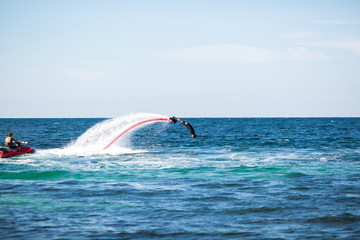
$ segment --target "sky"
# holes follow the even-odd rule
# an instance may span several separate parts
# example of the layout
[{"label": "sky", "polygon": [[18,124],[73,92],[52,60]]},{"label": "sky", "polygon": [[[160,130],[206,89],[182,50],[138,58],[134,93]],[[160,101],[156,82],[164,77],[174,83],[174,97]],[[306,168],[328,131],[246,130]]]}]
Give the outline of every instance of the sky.
[{"label": "sky", "polygon": [[360,117],[360,1],[340,0],[301,0],[297,1],[263,0],[185,0],[179,1],[157,0],[31,0],[0,0],[0,57],[1,107],[0,118],[116,117],[132,113],[153,113],[182,117]]}]

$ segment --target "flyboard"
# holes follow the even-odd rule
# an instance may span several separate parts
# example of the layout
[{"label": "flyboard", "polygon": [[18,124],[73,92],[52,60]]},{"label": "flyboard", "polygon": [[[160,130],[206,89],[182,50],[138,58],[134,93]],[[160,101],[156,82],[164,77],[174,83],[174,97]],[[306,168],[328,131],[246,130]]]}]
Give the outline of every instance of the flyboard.
[{"label": "flyboard", "polygon": [[123,135],[130,130],[140,125],[148,122],[159,121],[168,121],[174,124],[176,123],[176,119],[173,117],[169,117],[171,118],[160,118],[148,119],[137,123],[131,126],[122,132],[113,140],[106,146],[102,149],[105,150],[108,148],[115,142]]}]

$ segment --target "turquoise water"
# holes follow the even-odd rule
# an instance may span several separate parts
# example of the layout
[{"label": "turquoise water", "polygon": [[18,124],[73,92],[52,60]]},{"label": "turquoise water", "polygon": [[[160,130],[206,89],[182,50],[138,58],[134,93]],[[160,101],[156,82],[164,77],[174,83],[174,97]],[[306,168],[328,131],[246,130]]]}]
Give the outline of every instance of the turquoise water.
[{"label": "turquoise water", "polygon": [[14,138],[26,141],[38,151],[34,154],[0,160],[0,239],[307,239],[360,239],[360,118],[186,118],[195,128],[198,138],[192,139],[183,125],[159,122],[142,125],[126,134],[106,151],[102,150],[113,138],[130,125],[149,118],[163,116],[156,114],[142,114],[138,113],[113,119],[0,119],[0,134],[5,138],[10,130],[14,132]]}]

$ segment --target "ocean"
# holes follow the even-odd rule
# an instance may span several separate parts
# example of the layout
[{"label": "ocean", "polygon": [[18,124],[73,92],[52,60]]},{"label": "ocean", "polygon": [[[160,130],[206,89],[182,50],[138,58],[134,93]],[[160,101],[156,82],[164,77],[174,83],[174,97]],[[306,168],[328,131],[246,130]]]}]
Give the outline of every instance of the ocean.
[{"label": "ocean", "polygon": [[46,119],[24,118],[0,119],[0,135],[4,140],[10,130],[14,133],[14,138],[27,142],[36,149],[36,153],[0,159],[0,239],[360,239],[360,118],[183,118],[194,126],[198,138],[192,139],[185,126],[164,121],[147,123],[131,129],[106,150],[102,149],[126,128],[143,120],[167,116],[149,113],[135,113],[111,119],[87,118],[56,118]]}]

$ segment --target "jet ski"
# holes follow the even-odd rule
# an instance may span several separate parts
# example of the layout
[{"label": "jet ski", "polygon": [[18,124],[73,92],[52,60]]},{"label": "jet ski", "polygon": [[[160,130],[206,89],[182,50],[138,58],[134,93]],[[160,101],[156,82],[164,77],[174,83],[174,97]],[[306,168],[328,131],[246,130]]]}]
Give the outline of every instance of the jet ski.
[{"label": "jet ski", "polygon": [[16,148],[11,148],[0,146],[0,158],[4,158],[11,157],[24,154],[30,153],[34,153],[35,151],[36,150],[26,145],[25,146],[26,142],[22,142],[22,143],[19,150]]}]

